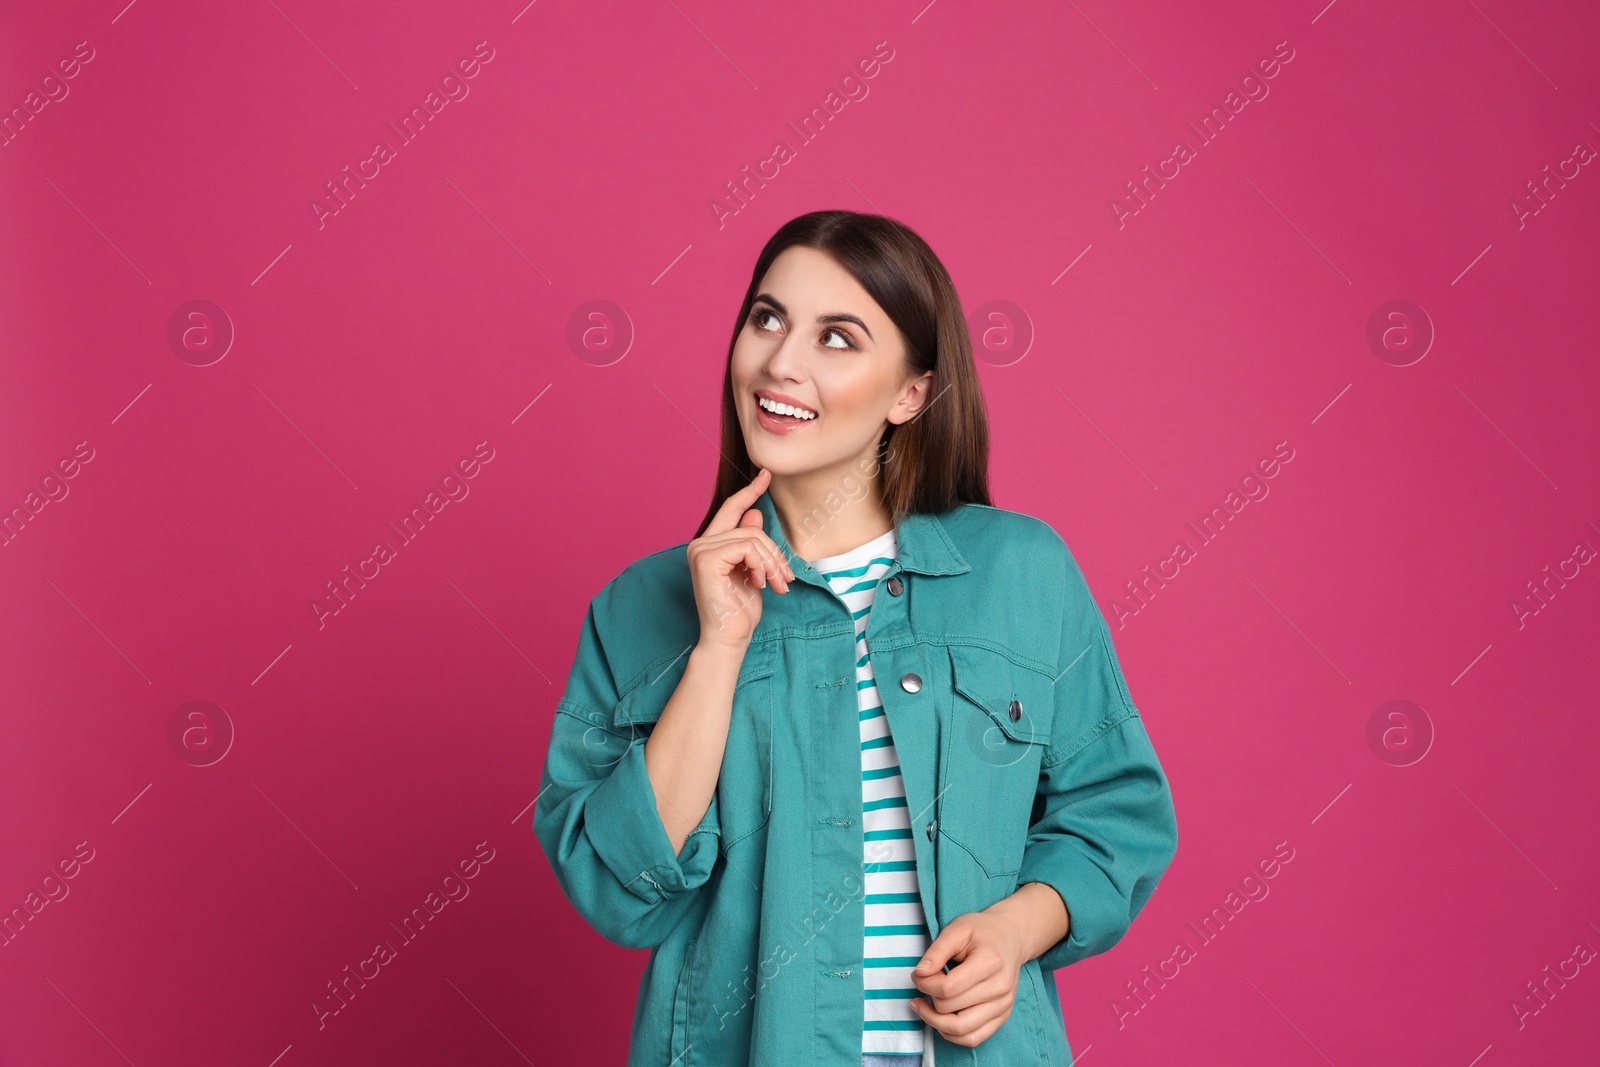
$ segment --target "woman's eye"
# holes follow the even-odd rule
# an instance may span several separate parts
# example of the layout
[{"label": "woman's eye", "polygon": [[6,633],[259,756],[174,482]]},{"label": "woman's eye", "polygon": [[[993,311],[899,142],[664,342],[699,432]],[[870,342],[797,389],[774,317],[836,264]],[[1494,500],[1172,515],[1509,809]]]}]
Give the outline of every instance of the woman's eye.
[{"label": "woman's eye", "polygon": [[[822,337],[823,346],[838,350],[849,350],[857,347],[847,332],[835,327],[830,327],[823,332]],[[755,328],[764,332],[778,332],[767,325],[768,320],[778,320],[778,315],[769,308],[756,308],[751,311],[749,321]],[[836,338],[839,343],[831,343],[827,340],[831,337]]]}]

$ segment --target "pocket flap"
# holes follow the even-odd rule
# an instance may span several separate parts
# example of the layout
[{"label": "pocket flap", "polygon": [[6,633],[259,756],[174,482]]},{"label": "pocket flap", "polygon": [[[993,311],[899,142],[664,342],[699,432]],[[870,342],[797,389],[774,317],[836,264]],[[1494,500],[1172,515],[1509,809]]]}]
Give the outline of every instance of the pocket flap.
[{"label": "pocket flap", "polygon": [[1043,675],[1015,664],[1002,653],[978,646],[953,645],[949,647],[955,690],[984,710],[1009,739],[1028,743],[1049,744],[1053,715],[1053,685]]},{"label": "pocket flap", "polygon": [[[686,673],[692,645],[673,659],[652,664],[622,696],[613,716],[614,723],[619,726],[655,724]],[[736,684],[736,688],[773,674],[775,658],[770,641],[748,648]]]}]

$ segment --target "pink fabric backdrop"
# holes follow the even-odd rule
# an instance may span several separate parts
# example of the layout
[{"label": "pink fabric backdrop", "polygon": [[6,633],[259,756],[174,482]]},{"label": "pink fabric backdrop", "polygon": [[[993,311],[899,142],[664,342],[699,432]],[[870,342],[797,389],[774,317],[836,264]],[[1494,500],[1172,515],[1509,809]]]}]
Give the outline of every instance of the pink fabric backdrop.
[{"label": "pink fabric backdrop", "polygon": [[529,826],[544,745],[588,597],[633,558],[689,538],[708,501],[723,360],[742,288],[762,242],[790,216],[826,206],[887,213],[917,228],[947,262],[971,316],[992,423],[995,503],[1051,521],[1084,564],[1175,792],[1179,855],[1145,912],[1114,951],[1057,974],[1073,1046],[1092,1063],[1549,1065],[1593,1060],[1600,1000],[1594,651],[1600,605],[1594,309],[1600,204],[1600,13],[1587,4],[1442,3],[1032,5],[633,3],[37,4],[2,15],[0,495],[6,739],[0,759],[0,1060],[7,1064],[621,1063],[644,955],[603,942],[562,899]]}]

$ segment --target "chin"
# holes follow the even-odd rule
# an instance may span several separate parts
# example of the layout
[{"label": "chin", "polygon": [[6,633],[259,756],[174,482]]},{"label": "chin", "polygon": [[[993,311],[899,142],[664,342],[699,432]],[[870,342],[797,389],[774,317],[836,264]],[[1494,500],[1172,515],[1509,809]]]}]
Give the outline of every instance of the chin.
[{"label": "chin", "polygon": [[793,474],[793,464],[779,459],[775,459],[760,449],[750,449],[747,443],[747,453],[754,468],[767,468],[774,476]]},{"label": "chin", "polygon": [[788,476],[802,473],[811,468],[802,462],[798,462],[794,455],[784,455],[782,450],[764,447],[751,448],[747,439],[746,451],[754,468],[766,467],[774,476]]}]

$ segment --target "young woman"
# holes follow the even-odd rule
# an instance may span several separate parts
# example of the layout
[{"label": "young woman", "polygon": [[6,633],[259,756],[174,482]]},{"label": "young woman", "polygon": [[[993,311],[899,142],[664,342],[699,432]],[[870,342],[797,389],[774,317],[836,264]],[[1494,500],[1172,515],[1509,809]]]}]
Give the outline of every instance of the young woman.
[{"label": "young woman", "polygon": [[887,217],[824,210],[789,221],[762,249],[738,315],[723,384],[721,460],[710,507],[695,539],[636,560],[592,599],[552,732],[533,828],[569,901],[608,940],[651,950],[633,1020],[629,1067],[1067,1065],[1072,1061],[1053,971],[1114,946],[1146,903],[1177,849],[1170,789],[1128,690],[1106,625],[1065,543],[1046,522],[989,504],[985,413],[962,309],[948,274],[920,236]]}]

